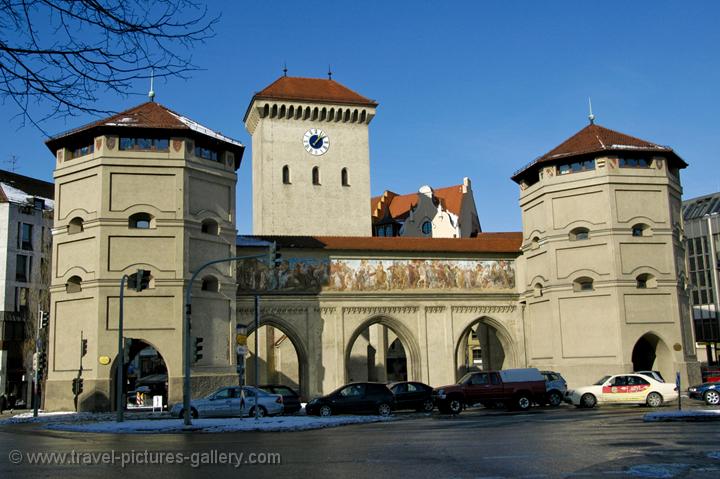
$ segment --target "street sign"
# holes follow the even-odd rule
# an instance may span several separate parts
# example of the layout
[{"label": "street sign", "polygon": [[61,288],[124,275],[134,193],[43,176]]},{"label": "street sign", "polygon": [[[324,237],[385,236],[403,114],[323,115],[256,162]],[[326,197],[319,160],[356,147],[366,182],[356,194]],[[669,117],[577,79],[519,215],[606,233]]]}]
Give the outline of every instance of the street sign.
[{"label": "street sign", "polygon": [[245,356],[248,352],[248,347],[246,346],[237,346],[236,349],[236,353],[241,356]]},{"label": "street sign", "polygon": [[247,344],[247,335],[238,333],[237,335],[236,333],[236,343],[240,346],[246,346]]}]

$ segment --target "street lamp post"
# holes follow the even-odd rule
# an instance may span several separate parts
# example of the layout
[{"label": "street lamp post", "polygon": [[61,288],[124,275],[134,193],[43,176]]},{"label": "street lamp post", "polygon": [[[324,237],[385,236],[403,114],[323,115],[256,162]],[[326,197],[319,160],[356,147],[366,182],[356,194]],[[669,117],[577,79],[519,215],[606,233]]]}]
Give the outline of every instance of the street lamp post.
[{"label": "street lamp post", "polygon": [[191,426],[190,395],[191,390],[190,380],[191,332],[191,317],[192,285],[199,274],[206,268],[212,265],[228,262],[232,262],[247,259],[267,257],[267,253],[262,254],[233,257],[210,261],[200,266],[193,274],[187,286],[186,292],[183,331],[183,413],[184,425]]}]

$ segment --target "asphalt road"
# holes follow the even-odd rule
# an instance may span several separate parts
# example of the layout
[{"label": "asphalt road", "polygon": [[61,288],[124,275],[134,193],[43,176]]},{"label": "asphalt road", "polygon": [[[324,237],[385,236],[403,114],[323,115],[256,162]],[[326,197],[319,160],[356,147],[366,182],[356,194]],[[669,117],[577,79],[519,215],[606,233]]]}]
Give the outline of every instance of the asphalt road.
[{"label": "asphalt road", "polygon": [[[643,423],[642,416],[648,409],[639,407],[606,407],[593,410],[580,410],[566,406],[556,409],[535,409],[528,413],[482,410],[467,411],[458,416],[403,414],[398,421],[301,432],[152,435],[118,435],[70,433],[44,430],[36,425],[0,426],[0,478],[22,477],[26,479],[40,477],[107,478],[126,475],[153,479],[195,477],[201,475],[214,478],[228,476],[306,479],[321,477],[463,478],[648,477],[668,478],[717,477],[720,472],[720,422],[670,423]],[[28,453],[43,452],[66,453],[66,462],[74,450],[77,461],[98,462],[99,454],[106,453],[107,462],[114,459],[116,464],[28,464]],[[280,465],[260,465],[202,464],[221,459],[220,452],[244,454],[243,463],[251,459],[250,453],[261,453],[254,458],[268,462],[277,460],[264,453],[279,454]],[[161,460],[158,453],[182,456],[183,464],[128,464],[122,467],[120,460],[142,462]],[[21,451],[23,464],[10,463],[9,451]]]}]

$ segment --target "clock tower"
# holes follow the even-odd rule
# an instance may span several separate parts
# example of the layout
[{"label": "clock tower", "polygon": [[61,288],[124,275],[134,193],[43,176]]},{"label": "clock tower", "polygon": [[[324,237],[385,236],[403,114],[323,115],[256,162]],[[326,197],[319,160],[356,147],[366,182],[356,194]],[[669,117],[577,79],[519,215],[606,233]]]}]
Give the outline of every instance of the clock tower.
[{"label": "clock tower", "polygon": [[369,146],[368,126],[375,114],[377,103],[330,79],[315,79],[283,76],[254,96],[245,114],[244,123],[252,138],[253,198],[253,235],[263,235],[371,236]]}]

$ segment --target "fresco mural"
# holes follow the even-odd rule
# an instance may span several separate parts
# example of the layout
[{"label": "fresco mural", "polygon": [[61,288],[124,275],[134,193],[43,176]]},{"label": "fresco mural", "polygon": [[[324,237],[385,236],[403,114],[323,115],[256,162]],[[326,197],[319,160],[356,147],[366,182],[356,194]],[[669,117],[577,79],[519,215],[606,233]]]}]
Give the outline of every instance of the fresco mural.
[{"label": "fresco mural", "polygon": [[318,260],[306,258],[292,258],[283,260],[274,271],[259,259],[250,259],[239,262],[237,273],[239,292],[290,293],[314,294],[319,292],[425,290],[513,290],[515,286],[514,262],[505,260],[435,260],[413,259],[407,260],[349,259]]},{"label": "fresco mural", "polygon": [[491,289],[496,290],[515,289],[515,276],[512,262],[503,260],[495,261],[480,261],[474,260],[464,261],[426,260],[419,259],[407,260],[362,260],[333,260],[330,266],[330,284],[324,289],[330,291],[344,291],[415,290],[424,289],[437,290],[460,289],[464,290],[477,289]]}]

